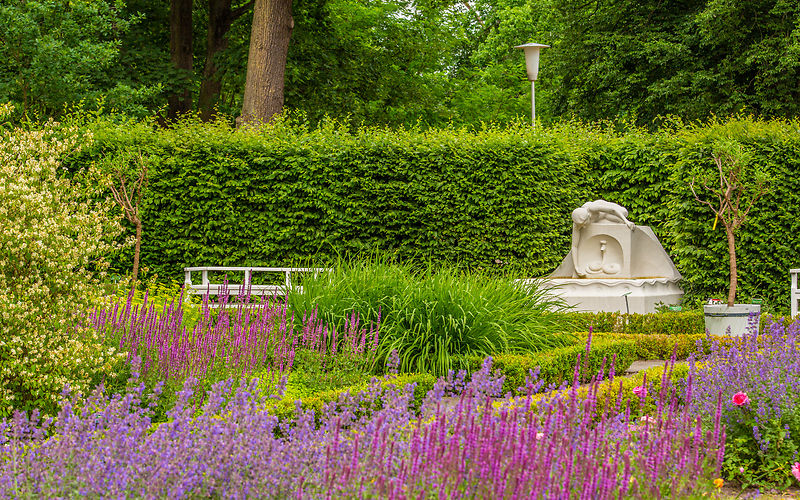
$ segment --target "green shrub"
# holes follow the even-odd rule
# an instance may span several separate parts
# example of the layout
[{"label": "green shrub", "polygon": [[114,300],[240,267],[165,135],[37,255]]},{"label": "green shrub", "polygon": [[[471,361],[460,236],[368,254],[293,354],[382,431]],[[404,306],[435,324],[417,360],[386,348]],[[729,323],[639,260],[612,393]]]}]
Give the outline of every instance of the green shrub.
[{"label": "green shrub", "polygon": [[571,320],[575,322],[581,330],[592,327],[594,332],[606,332],[636,334],[692,335],[704,334],[705,330],[704,316],[702,311],[687,311],[685,312],[670,312],[647,314],[629,314],[613,312],[583,313],[567,313]]},{"label": "green shrub", "polygon": [[378,369],[384,366],[388,354],[396,349],[400,358],[399,370],[407,372],[428,372],[439,376],[446,375],[449,370],[463,368],[462,361],[466,356],[484,357],[496,352],[537,351],[561,346],[571,341],[568,336],[553,333],[572,329],[566,317],[552,312],[551,308],[559,309],[561,302],[545,297],[536,287],[525,291],[507,278],[490,276],[483,273],[467,273],[454,266],[445,266],[435,269],[430,265],[421,270],[415,270],[408,264],[394,264],[383,256],[364,260],[339,260],[332,271],[304,281],[302,290],[291,293],[288,299],[295,311],[310,311],[316,309],[324,323],[342,328],[346,319],[356,313],[364,324],[380,321],[379,344],[373,366]]},{"label": "green shrub", "polygon": [[[291,421],[296,417],[297,401],[300,401],[300,407],[304,410],[314,410],[318,420],[324,406],[330,403],[339,401],[344,404],[345,394],[356,397],[369,389],[369,384],[361,383],[349,387],[325,391],[298,398],[296,394],[286,394],[284,398],[274,403],[271,411],[283,421]],[[432,390],[436,381],[435,377],[429,374],[421,373],[411,374],[387,375],[380,380],[380,389],[385,390],[393,389],[398,390],[414,383],[414,408],[419,409],[427,393]],[[369,411],[372,409],[363,407],[360,411]]]},{"label": "green shrub", "polygon": [[[94,191],[74,180],[62,178],[61,157],[79,149],[92,139],[73,129],[61,129],[51,122],[34,131],[5,127],[4,119],[9,107],[0,107],[0,417],[10,416],[13,410],[32,410],[37,408],[50,415],[56,412],[64,385],[69,385],[73,391],[87,393],[95,384],[117,378],[125,358],[112,347],[104,347],[96,334],[77,325],[90,306],[98,304],[103,294],[100,284],[104,268],[102,257],[114,248],[113,239],[120,234],[120,224],[112,217],[109,203],[93,201]],[[80,171],[77,176],[88,176],[91,171]]]},{"label": "green shrub", "polygon": [[[539,353],[517,354],[504,353],[493,356],[493,370],[499,370],[505,377],[502,393],[522,394],[526,393],[525,382],[530,372],[539,367],[538,380],[542,380],[546,386],[552,385],[559,386],[565,382],[572,384],[576,364],[580,355],[581,363],[579,377],[580,382],[586,383],[604,367],[606,372],[615,358],[615,373],[624,373],[636,359],[633,340],[622,338],[609,339],[596,337],[592,339],[591,347],[587,356],[586,341],[573,345]],[[468,358],[470,372],[476,371],[482,366],[483,358],[474,356]]]},{"label": "green shrub", "polygon": [[[678,334],[674,335],[660,334],[637,334],[615,333],[593,333],[593,341],[617,341],[622,340],[632,342],[636,359],[643,360],[670,360],[674,352],[678,360],[687,359],[690,354],[698,352],[698,342],[700,346],[700,352],[707,353],[711,347],[706,335],[690,335]],[[588,332],[575,334],[581,338],[586,338]]]}]

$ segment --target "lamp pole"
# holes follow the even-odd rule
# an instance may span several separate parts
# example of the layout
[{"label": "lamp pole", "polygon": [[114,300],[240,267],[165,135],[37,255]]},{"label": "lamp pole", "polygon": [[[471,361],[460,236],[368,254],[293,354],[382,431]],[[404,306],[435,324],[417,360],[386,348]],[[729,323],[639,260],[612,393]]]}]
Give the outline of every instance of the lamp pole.
[{"label": "lamp pole", "polygon": [[548,45],[534,43],[522,44],[514,48],[523,49],[526,61],[526,67],[528,79],[531,83],[532,92],[531,93],[531,117],[533,128],[536,123],[535,116],[535,82],[538,76],[539,57],[541,49],[551,47]]}]

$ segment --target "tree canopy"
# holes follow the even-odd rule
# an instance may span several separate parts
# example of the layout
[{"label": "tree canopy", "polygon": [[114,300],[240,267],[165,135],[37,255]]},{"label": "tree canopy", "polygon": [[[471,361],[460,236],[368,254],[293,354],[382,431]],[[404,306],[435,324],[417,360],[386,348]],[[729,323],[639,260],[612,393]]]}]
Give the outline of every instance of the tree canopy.
[{"label": "tree canopy", "polygon": [[[660,116],[672,114],[691,120],[747,112],[767,117],[795,117],[800,109],[800,6],[795,0],[755,0],[741,3],[722,0],[537,0],[295,0],[289,4],[293,20],[284,77],[284,108],[314,123],[328,116],[356,124],[409,125],[477,124],[488,121],[506,121],[529,116],[530,94],[522,54],[512,46],[531,41],[552,45],[543,52],[537,91],[538,118],[545,121],[575,118],[583,120],[625,120],[648,125]],[[116,109],[134,116],[173,117],[178,95],[186,107],[210,119],[216,110],[233,119],[242,109],[253,19],[253,1],[212,0],[181,3],[192,12],[184,32],[184,63],[179,63],[169,45],[177,0],[8,0],[0,9],[0,101],[12,102],[19,111],[44,116],[58,115],[69,107]]]}]

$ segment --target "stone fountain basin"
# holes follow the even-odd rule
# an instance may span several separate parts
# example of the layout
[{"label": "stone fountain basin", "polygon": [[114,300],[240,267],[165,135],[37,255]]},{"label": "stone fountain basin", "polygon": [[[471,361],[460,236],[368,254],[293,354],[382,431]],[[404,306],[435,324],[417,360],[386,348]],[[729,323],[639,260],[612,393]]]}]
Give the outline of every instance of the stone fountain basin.
[{"label": "stone fountain basin", "polygon": [[673,278],[653,278],[616,279],[612,278],[548,278],[519,280],[523,287],[537,283],[552,295],[561,299],[576,312],[615,312],[644,314],[657,312],[656,307],[662,305],[666,306],[679,304],[684,293]]}]

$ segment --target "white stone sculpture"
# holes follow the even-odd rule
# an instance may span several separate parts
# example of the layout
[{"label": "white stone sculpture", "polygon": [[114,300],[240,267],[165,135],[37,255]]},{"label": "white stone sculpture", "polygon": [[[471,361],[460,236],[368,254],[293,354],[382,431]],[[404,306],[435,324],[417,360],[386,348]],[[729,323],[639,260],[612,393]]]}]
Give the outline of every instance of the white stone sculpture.
[{"label": "white stone sculpture", "polygon": [[543,283],[579,311],[612,311],[645,313],[654,312],[658,304],[678,304],[683,293],[677,284],[681,275],[651,229],[646,226],[638,226],[628,220],[628,211],[620,205],[603,200],[597,200],[586,203],[572,212],[573,228],[571,250],[561,264]]}]

